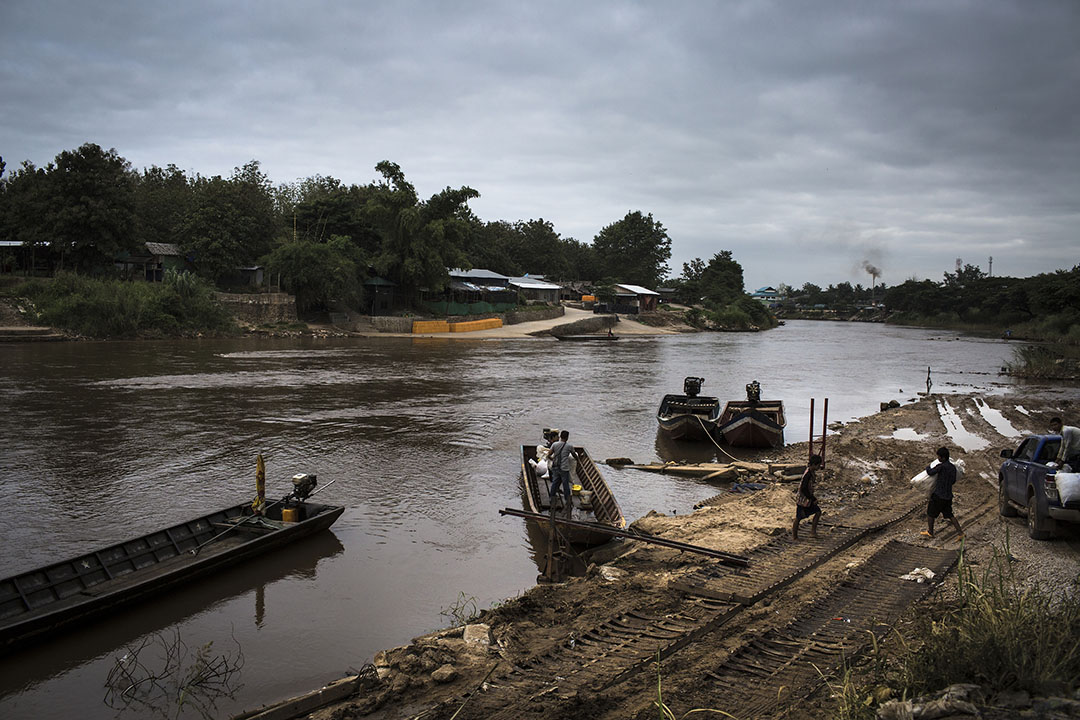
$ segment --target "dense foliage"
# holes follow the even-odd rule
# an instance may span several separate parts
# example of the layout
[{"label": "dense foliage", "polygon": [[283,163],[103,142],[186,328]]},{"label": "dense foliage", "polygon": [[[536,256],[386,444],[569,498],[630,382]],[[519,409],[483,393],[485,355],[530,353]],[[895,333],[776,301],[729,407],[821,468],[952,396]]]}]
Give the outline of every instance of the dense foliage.
[{"label": "dense foliage", "polygon": [[52,280],[32,280],[13,289],[13,293],[29,298],[35,307],[36,322],[90,337],[148,337],[196,333],[204,331],[228,332],[234,328],[228,313],[214,300],[212,287],[189,273],[168,272],[163,283],[134,283],[117,280],[94,279],[68,272],[61,272]]},{"label": "dense foliage", "polygon": [[1011,334],[1032,338],[1065,339],[1071,342],[1080,342],[1080,265],[1073,268],[1026,278],[988,277],[976,267],[969,265],[954,274],[946,273],[942,283],[910,280],[887,291],[886,298],[892,321],[923,325],[966,326],[984,326],[995,330],[995,334],[1009,330]]},{"label": "dense foliage", "polygon": [[[263,264],[287,291],[296,293],[301,309],[327,308],[339,304],[363,307],[365,282],[378,275],[394,283],[398,303],[415,301],[423,290],[438,292],[449,280],[448,269],[482,267],[508,276],[543,275],[555,280],[611,281],[655,287],[666,274],[671,242],[664,227],[650,215],[634,211],[600,231],[591,244],[560,236],[550,221],[539,219],[485,222],[474,215],[467,204],[480,194],[470,187],[447,188],[423,200],[397,164],[385,160],[375,167],[380,179],[364,185],[348,185],[333,177],[317,176],[274,187],[254,159],[225,177],[191,174],[171,165],[135,171],[117,152],[90,143],[60,154],[42,169],[28,162],[6,174],[0,159],[0,239],[14,240],[29,248],[19,266],[34,275],[50,275],[67,269],[101,278],[116,277],[116,260],[147,255],[145,242],[175,244],[191,272],[221,288],[237,284],[237,269]],[[1,270],[13,271],[14,261],[5,254]]]}]

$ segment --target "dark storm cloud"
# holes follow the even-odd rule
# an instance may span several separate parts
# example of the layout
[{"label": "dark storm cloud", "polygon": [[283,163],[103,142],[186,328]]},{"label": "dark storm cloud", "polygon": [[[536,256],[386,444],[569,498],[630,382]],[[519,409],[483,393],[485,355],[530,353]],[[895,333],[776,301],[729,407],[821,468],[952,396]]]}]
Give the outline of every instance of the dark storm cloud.
[{"label": "dark storm cloud", "polygon": [[486,220],[546,217],[562,234],[586,240],[631,209],[651,212],[672,235],[675,272],[687,260],[730,248],[743,265],[749,285],[866,281],[863,260],[875,265],[890,285],[912,276],[939,278],[959,257],[978,265],[994,254],[996,273],[1027,274],[1075,265],[1080,156],[1080,5],[1073,2],[616,3],[388,2],[347,3],[67,3],[10,1],[0,6],[0,84],[6,107],[0,122],[0,151],[11,166],[26,158],[40,164],[88,140],[116,149],[138,167],[169,164],[217,175],[256,157],[276,182],[325,173],[353,183],[370,181],[379,159],[397,161],[422,193],[467,184],[482,192],[473,209]]}]

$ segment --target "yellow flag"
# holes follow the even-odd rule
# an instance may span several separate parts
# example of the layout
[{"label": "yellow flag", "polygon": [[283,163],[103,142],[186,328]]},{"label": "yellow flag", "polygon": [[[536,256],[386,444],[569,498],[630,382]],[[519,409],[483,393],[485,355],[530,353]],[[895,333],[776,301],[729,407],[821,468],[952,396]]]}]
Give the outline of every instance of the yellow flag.
[{"label": "yellow flag", "polygon": [[252,504],[252,509],[260,515],[265,505],[265,465],[261,453],[257,455],[256,468],[256,483],[257,495]]}]

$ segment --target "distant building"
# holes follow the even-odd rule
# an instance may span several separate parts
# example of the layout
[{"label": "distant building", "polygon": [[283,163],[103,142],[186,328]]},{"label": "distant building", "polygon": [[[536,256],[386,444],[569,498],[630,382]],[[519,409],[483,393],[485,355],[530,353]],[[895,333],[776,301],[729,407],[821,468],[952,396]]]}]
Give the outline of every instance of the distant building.
[{"label": "distant building", "polygon": [[130,273],[131,276],[151,282],[162,282],[165,271],[172,270],[179,272],[183,272],[188,269],[188,265],[181,253],[177,245],[170,243],[144,242],[145,252],[130,253],[125,251],[116,257],[115,264],[118,269]]},{"label": "distant building", "polygon": [[507,276],[485,269],[473,269],[469,270],[453,269],[448,271],[452,283],[456,282],[471,286],[475,289],[494,291],[508,290],[511,278]]},{"label": "distant building", "polygon": [[766,286],[758,289],[753,293],[750,294],[752,298],[761,302],[767,306],[769,306],[780,301],[781,297],[778,291],[774,288],[770,286]]},{"label": "distant building", "polygon": [[618,284],[614,286],[616,297],[616,312],[620,312],[636,314],[640,312],[650,312],[656,310],[660,295],[655,291],[639,286],[627,284]]},{"label": "distant building", "polygon": [[560,296],[561,286],[544,280],[542,276],[532,277],[527,276],[509,279],[510,286],[516,289],[521,296],[530,301],[557,304]]}]

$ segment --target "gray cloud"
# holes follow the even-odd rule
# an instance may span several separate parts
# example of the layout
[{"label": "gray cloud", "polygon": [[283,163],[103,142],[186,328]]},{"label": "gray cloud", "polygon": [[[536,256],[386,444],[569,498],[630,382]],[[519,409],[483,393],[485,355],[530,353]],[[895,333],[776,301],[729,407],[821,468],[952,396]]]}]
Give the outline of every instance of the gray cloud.
[{"label": "gray cloud", "polygon": [[1026,275],[1080,263],[1075,234],[1080,216],[1080,6],[1070,0],[871,3],[740,2],[668,5],[621,2],[514,4],[497,2],[291,3],[260,2],[156,4],[117,1],[103,5],[9,0],[0,7],[0,152],[11,167],[26,158],[42,165],[60,151],[88,141],[115,148],[137,167],[172,163],[205,174],[223,174],[255,157],[277,183],[317,174],[367,183],[380,159],[397,161],[423,194],[467,183],[483,195],[472,206],[485,220],[548,218],[563,235],[586,240],[631,209],[652,212],[674,239],[671,267],[729,248],[744,266],[748,285],[868,282],[863,260],[877,266],[890,285],[914,276],[939,279],[958,257],[981,266],[993,254],[995,273]]}]

